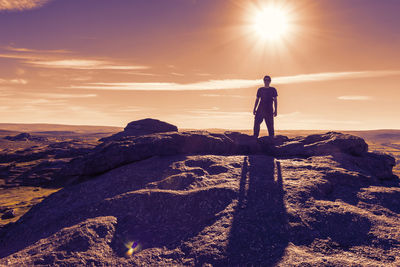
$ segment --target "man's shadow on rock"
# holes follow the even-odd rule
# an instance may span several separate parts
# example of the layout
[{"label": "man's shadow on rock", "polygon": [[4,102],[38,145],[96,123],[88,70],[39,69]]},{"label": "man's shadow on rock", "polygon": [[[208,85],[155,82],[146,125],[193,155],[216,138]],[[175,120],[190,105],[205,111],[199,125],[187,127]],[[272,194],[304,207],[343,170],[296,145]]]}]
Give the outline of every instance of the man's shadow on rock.
[{"label": "man's shadow on rock", "polygon": [[250,156],[245,159],[243,164],[238,203],[235,211],[229,236],[226,254],[227,256],[223,263],[232,266],[244,265],[269,266],[273,265],[280,260],[288,243],[289,236],[287,231],[288,227],[287,215],[284,200],[284,193],[282,185],[282,179],[280,162],[274,160],[273,157],[261,156]]}]

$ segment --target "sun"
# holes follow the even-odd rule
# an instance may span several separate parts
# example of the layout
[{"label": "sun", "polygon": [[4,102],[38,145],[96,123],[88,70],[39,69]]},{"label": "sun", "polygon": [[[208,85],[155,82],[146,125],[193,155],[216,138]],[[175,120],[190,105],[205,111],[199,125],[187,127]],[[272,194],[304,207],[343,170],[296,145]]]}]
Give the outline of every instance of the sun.
[{"label": "sun", "polygon": [[268,6],[257,10],[253,16],[252,29],[257,37],[262,40],[269,41],[276,41],[286,37],[290,30],[290,15],[288,11],[281,7],[275,6]]}]

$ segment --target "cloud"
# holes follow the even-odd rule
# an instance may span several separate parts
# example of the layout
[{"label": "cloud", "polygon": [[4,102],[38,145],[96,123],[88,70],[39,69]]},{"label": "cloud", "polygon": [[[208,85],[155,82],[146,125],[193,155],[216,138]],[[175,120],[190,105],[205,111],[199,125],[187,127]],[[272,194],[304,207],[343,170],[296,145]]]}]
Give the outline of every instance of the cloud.
[{"label": "cloud", "polygon": [[67,69],[99,70],[141,70],[148,69],[151,67],[139,65],[126,65],[117,63],[111,60],[99,59],[78,58],[71,56],[72,51],[64,50],[38,50],[25,48],[5,47],[3,50],[15,52],[13,53],[0,53],[0,58],[16,59],[22,61],[22,63],[35,67],[44,68]]},{"label": "cloud", "polygon": [[175,72],[171,72],[170,74],[176,76],[186,76],[184,74]]},{"label": "cloud", "polygon": [[211,80],[209,81],[202,82],[183,84],[178,83],[158,82],[132,83],[89,83],[85,85],[77,86],[72,86],[69,88],[80,89],[86,89],[109,90],[140,90],[163,91],[180,91],[203,90],[235,89],[247,88],[259,85],[259,80]]},{"label": "cloud", "polygon": [[75,77],[71,78],[71,80],[76,81],[87,81],[92,79],[94,77],[90,76],[77,76],[79,77]]},{"label": "cloud", "polygon": [[[259,86],[261,82],[261,79],[252,80],[238,79],[226,79],[224,80],[211,80],[185,84],[181,83],[161,82],[147,82],[139,83],[135,82],[129,83],[88,83],[84,85],[75,86],[71,86],[68,88],[79,89],[112,90],[133,91],[137,90],[150,91],[181,91],[204,90],[216,90],[239,89],[249,88]],[[379,71],[364,71],[342,72],[332,72],[308,74],[303,74],[291,76],[282,76],[273,78],[273,85],[288,84],[292,84],[336,80],[365,78],[371,78],[391,76],[395,76],[400,75],[400,70],[383,70]]]},{"label": "cloud", "polygon": [[16,59],[25,60],[35,60],[39,58],[39,56],[28,54],[6,54],[2,53],[4,54],[0,54],[0,58]]},{"label": "cloud", "polygon": [[40,7],[50,1],[48,0],[0,0],[0,11],[7,10],[14,10],[19,11],[32,9]]},{"label": "cloud", "polygon": [[63,100],[52,100],[46,99],[40,98],[42,99],[21,99],[24,104],[27,105],[51,105],[49,106],[56,105],[64,105],[65,103],[65,101]]},{"label": "cloud", "polygon": [[67,104],[66,100],[62,99],[56,99],[58,100],[52,99],[53,100],[42,98],[33,99],[31,98],[21,98],[9,97],[5,97],[0,100],[0,104],[8,105],[16,107],[30,109],[30,110],[34,108],[40,108],[46,106],[66,106]]},{"label": "cloud", "polygon": [[25,93],[32,96],[38,96],[43,98],[58,99],[63,99],[80,98],[90,98],[97,97],[97,94],[67,94],[49,93]]},{"label": "cloud", "polygon": [[20,85],[24,85],[28,83],[27,80],[21,79],[14,79],[8,80],[4,79],[0,79],[0,84],[5,84]]},{"label": "cloud", "polygon": [[215,97],[219,98],[220,97],[224,98],[228,97],[233,98],[247,98],[246,96],[240,95],[224,94],[203,94],[200,96],[207,97]]},{"label": "cloud", "polygon": [[275,84],[287,84],[298,83],[313,82],[335,80],[351,79],[362,78],[372,78],[390,76],[395,76],[400,75],[400,70],[379,70],[377,71],[360,71],[338,72],[331,72],[308,74],[303,74],[291,76],[281,76],[283,77],[272,78],[272,82]]},{"label": "cloud", "polygon": [[369,96],[359,96],[355,95],[351,96],[351,95],[349,96],[341,96],[337,97],[337,99],[342,100],[348,100],[361,101],[370,100],[373,98]]},{"label": "cloud", "polygon": [[6,49],[4,50],[15,52],[35,53],[54,53],[58,54],[71,53],[71,51],[62,49],[46,50],[42,50],[26,48],[21,48],[9,46],[7,46],[3,48]]},{"label": "cloud", "polygon": [[124,74],[134,75],[141,76],[162,76],[159,74],[152,73],[138,72],[124,72]]},{"label": "cloud", "polygon": [[112,62],[100,60],[76,59],[64,59],[60,60],[50,60],[44,61],[45,60],[28,61],[24,62],[38,67],[51,68],[77,69],[81,69],[94,70],[94,69],[101,70],[138,70],[147,69],[150,67],[144,66],[137,66],[121,65],[117,65]]}]

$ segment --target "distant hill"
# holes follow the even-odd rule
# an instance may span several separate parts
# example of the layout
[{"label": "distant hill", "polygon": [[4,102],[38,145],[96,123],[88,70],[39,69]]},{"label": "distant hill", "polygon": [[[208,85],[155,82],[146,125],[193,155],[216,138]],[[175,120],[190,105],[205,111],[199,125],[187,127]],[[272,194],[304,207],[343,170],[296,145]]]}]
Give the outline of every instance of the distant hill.
[{"label": "distant hill", "polygon": [[2,137],[14,135],[18,134],[20,132],[15,131],[5,130],[0,130],[0,137]]},{"label": "distant hill", "polygon": [[28,124],[6,123],[0,123],[0,130],[19,132],[68,132],[83,133],[81,134],[88,133],[113,132],[121,131],[124,127],[102,126],[97,126],[77,125],[73,125],[51,124]]},{"label": "distant hill", "polygon": [[377,142],[386,142],[390,140],[400,140],[400,130],[395,130],[388,129],[384,130],[378,130],[358,131],[344,131],[344,132],[358,136],[363,138],[369,140]]}]

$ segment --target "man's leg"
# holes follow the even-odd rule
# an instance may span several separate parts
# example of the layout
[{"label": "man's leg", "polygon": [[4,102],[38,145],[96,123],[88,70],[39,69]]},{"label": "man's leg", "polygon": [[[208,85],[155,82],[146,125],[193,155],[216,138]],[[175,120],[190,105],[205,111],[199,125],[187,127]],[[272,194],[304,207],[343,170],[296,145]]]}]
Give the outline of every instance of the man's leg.
[{"label": "man's leg", "polygon": [[257,112],[255,116],[254,122],[253,135],[254,137],[258,138],[260,130],[260,126],[263,120],[263,118],[262,114],[259,113],[261,112]]},{"label": "man's leg", "polygon": [[274,136],[274,117],[272,113],[267,113],[269,114],[265,114],[265,120],[268,130],[269,136]]}]

